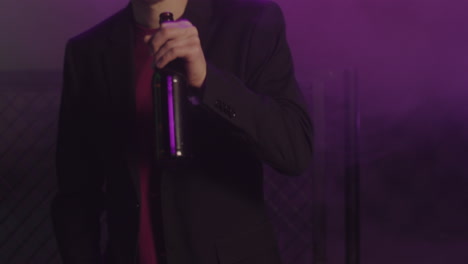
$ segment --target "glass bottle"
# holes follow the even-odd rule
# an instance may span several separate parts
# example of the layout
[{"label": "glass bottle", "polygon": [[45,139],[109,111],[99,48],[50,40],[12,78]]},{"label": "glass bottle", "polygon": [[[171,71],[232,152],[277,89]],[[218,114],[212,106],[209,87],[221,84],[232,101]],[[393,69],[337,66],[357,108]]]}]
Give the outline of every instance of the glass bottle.
[{"label": "glass bottle", "polygon": [[[187,83],[185,78],[183,61],[177,58],[162,69],[158,69],[154,66],[154,72],[152,82],[155,123],[155,152],[156,160],[161,161],[185,158],[189,157],[187,139],[187,118],[186,111],[188,99],[187,98]],[[172,13],[166,12],[160,15],[160,24],[167,22],[174,21]]]}]

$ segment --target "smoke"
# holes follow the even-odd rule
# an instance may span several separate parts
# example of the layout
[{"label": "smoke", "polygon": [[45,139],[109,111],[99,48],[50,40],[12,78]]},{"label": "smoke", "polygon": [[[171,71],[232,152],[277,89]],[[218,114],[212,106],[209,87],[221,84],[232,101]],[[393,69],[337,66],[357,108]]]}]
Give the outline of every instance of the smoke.
[{"label": "smoke", "polygon": [[[468,215],[463,209],[468,203],[468,196],[464,193],[468,186],[468,121],[468,73],[468,20],[466,16],[467,2],[460,0],[317,0],[294,4],[285,0],[280,0],[287,18],[290,43],[296,64],[298,78],[306,90],[314,81],[313,72],[326,70],[339,71],[345,68],[358,68],[360,82],[359,95],[361,110],[361,142],[363,174],[363,197],[364,213],[378,222],[390,225],[404,232],[425,232],[430,229],[433,234],[448,232],[453,235],[468,234],[464,224],[468,219]],[[342,89],[325,91],[337,97],[342,96]],[[325,113],[334,113],[335,109],[327,108]]]}]

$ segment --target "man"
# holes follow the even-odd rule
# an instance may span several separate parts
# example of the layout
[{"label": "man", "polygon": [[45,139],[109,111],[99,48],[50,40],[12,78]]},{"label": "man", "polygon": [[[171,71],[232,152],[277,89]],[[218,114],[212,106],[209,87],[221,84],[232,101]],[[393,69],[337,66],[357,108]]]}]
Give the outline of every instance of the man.
[{"label": "man", "polygon": [[[57,170],[59,190],[52,206],[53,221],[60,253],[65,264],[104,263],[178,264],[281,263],[272,229],[269,223],[263,197],[262,161],[286,175],[300,175],[308,165],[312,153],[311,124],[293,73],[293,65],[286,40],[284,20],[279,5],[269,1],[227,0],[132,0],[127,7],[102,23],[69,41],[66,48],[62,97],[57,148]],[[190,116],[193,127],[189,138],[193,143],[193,160],[176,166],[165,167],[153,161],[151,129],[153,121],[150,83],[154,65],[160,70],[175,58],[183,60],[189,87],[198,97],[198,103],[190,107]],[[106,212],[108,238],[103,258],[100,251],[101,232],[100,215]],[[159,26],[159,15],[163,12],[172,12],[176,21]]]}]

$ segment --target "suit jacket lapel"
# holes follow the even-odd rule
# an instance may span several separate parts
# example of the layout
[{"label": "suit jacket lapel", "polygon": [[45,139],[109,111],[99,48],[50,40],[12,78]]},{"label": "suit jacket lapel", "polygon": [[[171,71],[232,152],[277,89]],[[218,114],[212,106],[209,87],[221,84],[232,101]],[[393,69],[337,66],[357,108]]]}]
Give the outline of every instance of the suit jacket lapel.
[{"label": "suit jacket lapel", "polygon": [[115,18],[111,27],[108,37],[108,44],[104,52],[104,67],[108,82],[109,91],[109,95],[115,114],[120,122],[118,127],[121,131],[125,142],[125,156],[138,199],[140,199],[140,194],[139,181],[135,157],[131,154],[134,153],[134,143],[135,137],[134,133],[135,115],[135,98],[134,75],[134,58],[133,53],[134,47],[133,16],[130,3],[126,8],[119,12]]}]

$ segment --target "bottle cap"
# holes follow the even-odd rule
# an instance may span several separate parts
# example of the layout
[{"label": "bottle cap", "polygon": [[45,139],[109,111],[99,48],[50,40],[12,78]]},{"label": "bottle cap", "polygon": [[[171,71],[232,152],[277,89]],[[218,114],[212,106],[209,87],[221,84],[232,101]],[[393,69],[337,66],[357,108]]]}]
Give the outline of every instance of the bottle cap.
[{"label": "bottle cap", "polygon": [[170,22],[174,21],[173,14],[170,12],[164,12],[160,14],[160,24],[164,23],[165,22]]}]

